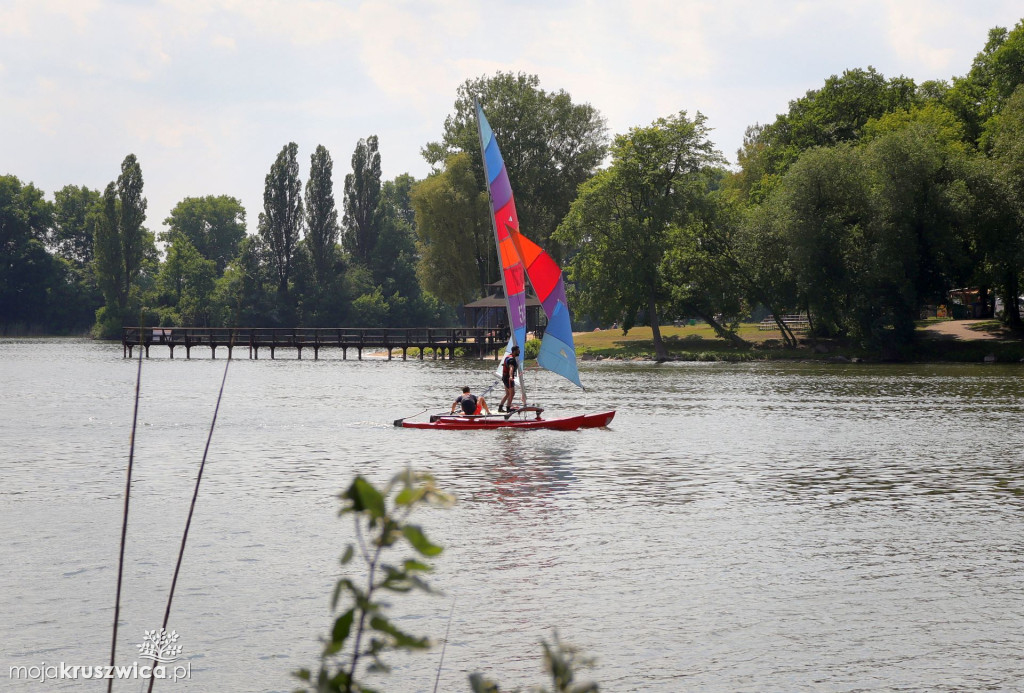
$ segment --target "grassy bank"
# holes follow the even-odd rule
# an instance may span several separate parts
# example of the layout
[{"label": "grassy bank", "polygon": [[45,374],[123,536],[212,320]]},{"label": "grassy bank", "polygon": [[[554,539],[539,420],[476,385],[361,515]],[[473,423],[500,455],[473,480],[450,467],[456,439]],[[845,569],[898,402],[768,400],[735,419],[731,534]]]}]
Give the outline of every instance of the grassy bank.
[{"label": "grassy bank", "polygon": [[[670,359],[684,361],[719,361],[734,362],[760,360],[883,361],[882,354],[841,340],[825,340],[802,338],[799,348],[784,348],[777,331],[760,331],[757,324],[742,324],[737,333],[747,342],[747,346],[738,346],[717,336],[711,327],[705,324],[689,326],[662,328],[662,334]],[[971,325],[979,337],[989,333],[996,338],[983,340],[969,336],[953,337],[924,329],[937,322],[930,320],[919,323],[916,343],[906,355],[906,360],[917,362],[984,362],[986,357],[993,356],[997,362],[1020,362],[1024,357],[1024,343],[1020,336],[1005,332],[997,322]],[[577,353],[582,360],[599,359],[637,360],[655,358],[651,328],[635,327],[625,336],[621,330],[605,330],[575,334]]]}]

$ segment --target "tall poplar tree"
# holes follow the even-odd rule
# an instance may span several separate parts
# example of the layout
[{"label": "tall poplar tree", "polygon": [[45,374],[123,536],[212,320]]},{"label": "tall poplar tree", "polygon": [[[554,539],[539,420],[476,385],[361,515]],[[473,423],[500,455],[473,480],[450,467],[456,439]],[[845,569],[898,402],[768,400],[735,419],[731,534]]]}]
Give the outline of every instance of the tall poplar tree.
[{"label": "tall poplar tree", "polygon": [[307,236],[306,241],[312,261],[314,277],[317,286],[324,287],[331,282],[339,233],[338,217],[333,190],[333,162],[329,152],[324,146],[319,145],[311,157],[311,169],[306,185],[306,214]]},{"label": "tall poplar tree", "polygon": [[141,168],[134,154],[129,154],[122,163],[120,176],[117,181],[117,191],[119,204],[118,225],[124,267],[123,284],[123,300],[126,304],[131,294],[132,287],[136,282],[141,271],[146,249],[146,232],[142,225],[146,217],[147,200],[142,196],[143,182]]},{"label": "tall poplar tree", "polygon": [[343,247],[359,262],[365,266],[369,265],[376,244],[380,229],[381,161],[378,149],[378,137],[374,135],[359,141],[352,156],[352,173],[346,175],[343,226]]},{"label": "tall poplar tree", "polygon": [[259,232],[271,252],[271,257],[278,283],[278,295],[287,296],[291,270],[295,255],[296,246],[302,235],[303,205],[297,158],[298,145],[292,142],[282,148],[265,179],[264,210],[259,217]]},{"label": "tall poplar tree", "polygon": [[91,222],[93,227],[95,276],[105,300],[105,307],[108,312],[116,309],[120,313],[124,308],[124,298],[121,294],[121,288],[124,284],[124,270],[120,240],[118,230],[117,188],[113,181],[106,186],[102,199],[102,204],[91,215]]},{"label": "tall poplar tree", "polygon": [[141,168],[134,154],[129,154],[122,163],[120,177],[106,186],[101,207],[92,214],[94,245],[94,268],[97,283],[104,295],[106,304],[97,315],[96,333],[100,336],[113,337],[137,306],[139,298],[132,291],[138,284],[146,257],[154,253],[153,237],[142,225],[146,217],[147,200],[142,196],[143,182]]}]

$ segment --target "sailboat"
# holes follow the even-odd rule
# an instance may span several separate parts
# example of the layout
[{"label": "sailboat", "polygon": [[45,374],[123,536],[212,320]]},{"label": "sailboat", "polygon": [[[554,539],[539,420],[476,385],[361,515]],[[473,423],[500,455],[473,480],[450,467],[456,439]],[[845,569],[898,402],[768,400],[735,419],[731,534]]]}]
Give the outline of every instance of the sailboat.
[{"label": "sailboat", "polygon": [[[526,326],[526,283],[527,279],[541,303],[547,322],[537,359],[539,366],[564,377],[582,389],[577,363],[564,282],[561,269],[546,251],[521,233],[513,195],[504,161],[496,139],[480,104],[476,101],[475,106],[485,175],[490,201],[493,233],[501,267],[501,274],[511,334],[506,354],[517,345],[525,356]],[[509,414],[489,415],[433,415],[428,422],[412,422],[401,419],[395,421],[395,425],[409,428],[466,429],[518,428],[540,428],[560,430],[572,430],[607,426],[615,416],[615,410],[555,418],[542,418],[543,409],[535,406],[524,406]],[[520,368],[520,390],[525,404],[525,386]]]}]

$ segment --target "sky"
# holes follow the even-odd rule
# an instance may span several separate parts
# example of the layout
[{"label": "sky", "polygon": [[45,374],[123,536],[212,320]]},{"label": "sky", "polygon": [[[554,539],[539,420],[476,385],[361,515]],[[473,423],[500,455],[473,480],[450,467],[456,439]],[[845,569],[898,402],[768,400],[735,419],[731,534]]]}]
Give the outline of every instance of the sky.
[{"label": "sky", "polygon": [[340,208],[344,181],[358,139],[378,135],[384,180],[406,172],[423,179],[431,170],[419,152],[426,143],[440,139],[460,83],[500,71],[537,74],[545,91],[567,90],[574,102],[588,102],[603,113],[611,136],[680,111],[705,114],[715,146],[733,163],[747,126],[771,122],[793,101],[846,69],[873,67],[887,77],[904,75],[918,82],[964,75],[995,25],[1012,29],[1024,16],[1020,0],[389,0],[359,1],[301,0],[0,0],[0,171],[36,185],[49,196],[69,183],[101,190],[118,176],[123,157],[134,152],[142,168],[149,205],[146,227],[158,233],[174,205],[186,197],[230,195],[243,201],[250,233],[256,230],[266,176],[280,148],[293,140],[299,147],[300,176],[304,182],[313,150],[322,143],[334,159],[335,196]]}]

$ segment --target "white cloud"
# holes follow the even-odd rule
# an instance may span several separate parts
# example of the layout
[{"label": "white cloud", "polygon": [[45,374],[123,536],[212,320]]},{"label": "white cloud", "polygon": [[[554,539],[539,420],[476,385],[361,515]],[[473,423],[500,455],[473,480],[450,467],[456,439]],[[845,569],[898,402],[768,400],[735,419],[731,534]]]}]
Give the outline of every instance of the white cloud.
[{"label": "white cloud", "polygon": [[843,69],[873,65],[888,77],[903,73],[919,82],[965,73],[993,25],[1013,26],[1020,18],[1018,3],[1007,0],[977,0],[969,5],[955,0],[731,0],[636,0],[627,4],[593,0],[509,0],[484,4],[470,0],[381,0],[358,2],[303,0],[169,0],[141,3],[106,0],[9,0],[0,5],[0,123],[18,136],[0,139],[0,161],[13,173],[51,192],[70,182],[100,188],[114,178],[123,155],[134,151],[142,163],[154,229],[176,202],[186,195],[231,194],[242,198],[253,224],[261,206],[263,178],[281,145],[296,140],[304,168],[315,145],[323,143],[332,151],[339,188],[358,138],[379,134],[385,176],[428,173],[419,148],[438,137],[462,81],[500,70],[536,73],[547,90],[566,89],[576,101],[590,102],[606,116],[613,134],[680,110],[706,113],[718,147],[732,157],[748,124],[769,122],[793,100]]}]

